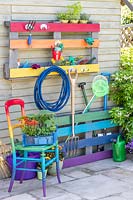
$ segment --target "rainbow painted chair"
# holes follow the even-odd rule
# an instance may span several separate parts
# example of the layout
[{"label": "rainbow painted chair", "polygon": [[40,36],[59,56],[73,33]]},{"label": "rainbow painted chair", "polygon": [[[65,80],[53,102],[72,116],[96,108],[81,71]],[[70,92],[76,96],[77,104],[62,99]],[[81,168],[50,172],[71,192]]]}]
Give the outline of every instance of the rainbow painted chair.
[{"label": "rainbow painted chair", "polygon": [[[21,182],[22,184],[25,171],[41,171],[38,169],[28,169],[30,168],[26,167],[26,163],[29,161],[32,162],[36,162],[41,164],[42,180],[43,195],[45,198],[46,194],[46,167],[53,163],[54,162],[56,162],[56,171],[58,182],[59,183],[61,183],[60,177],[59,166],[59,158],[58,141],[51,145],[35,146],[24,146],[19,142],[20,143],[15,143],[14,134],[14,129],[19,128],[23,125],[21,124],[12,124],[12,122],[9,109],[14,106],[20,106],[21,110],[21,116],[27,116],[25,115],[24,106],[24,101],[21,99],[12,99],[5,102],[5,109],[8,125],[8,126],[10,137],[12,147],[13,163],[12,174],[8,190],[8,192],[11,192],[14,182],[17,169],[18,170],[22,170],[22,176],[21,174],[20,184]],[[49,160],[48,161],[45,157],[45,153],[48,152],[52,152],[50,151],[54,152],[55,157]],[[39,154],[38,158],[33,157],[29,156],[30,153],[34,152],[35,152]],[[22,156],[18,156],[18,151],[19,151],[23,152]],[[24,167],[22,167],[22,163],[24,163]]]}]

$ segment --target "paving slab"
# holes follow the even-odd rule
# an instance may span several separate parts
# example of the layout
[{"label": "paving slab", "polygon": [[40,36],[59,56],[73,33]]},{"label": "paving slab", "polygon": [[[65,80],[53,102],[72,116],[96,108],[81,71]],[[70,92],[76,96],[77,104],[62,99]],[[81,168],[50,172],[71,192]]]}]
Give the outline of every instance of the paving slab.
[{"label": "paving slab", "polygon": [[43,199],[48,200],[133,200],[133,159],[128,159],[123,162],[115,162],[111,159],[106,159],[99,161],[66,169],[62,169],[61,176],[62,183],[58,185],[56,176],[47,176],[47,196],[45,199],[42,194],[42,184],[40,180],[34,179],[28,180],[21,184],[17,180],[15,182],[12,193],[7,192],[10,179],[0,180],[0,200],[32,200],[36,199],[39,200]]},{"label": "paving slab", "polygon": [[35,198],[29,194],[24,193],[24,194],[13,196],[6,198],[6,200],[36,200],[36,198]]},{"label": "paving slab", "polygon": [[90,200],[101,199],[107,197],[107,196],[117,194],[128,190],[129,189],[128,185],[124,182],[102,175],[98,174],[100,175],[95,175],[90,177],[79,179],[81,180],[75,180],[68,183],[64,183],[60,185],[57,186],[61,188],[68,192],[72,192],[74,194],[81,196],[86,199]]}]

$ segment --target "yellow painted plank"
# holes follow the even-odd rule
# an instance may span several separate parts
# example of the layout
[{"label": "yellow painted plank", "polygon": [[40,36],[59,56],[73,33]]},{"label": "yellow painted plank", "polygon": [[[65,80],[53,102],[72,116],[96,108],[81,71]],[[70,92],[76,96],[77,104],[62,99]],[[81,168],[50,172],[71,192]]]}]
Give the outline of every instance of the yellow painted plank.
[{"label": "yellow painted plank", "polygon": [[[26,68],[16,68],[10,69],[10,79],[15,78],[33,77],[37,77],[38,76],[46,69],[48,68],[46,67],[42,67],[38,69]],[[78,73],[94,72],[99,72],[99,64],[84,64],[86,65],[65,66],[59,66],[66,71],[67,74],[68,70],[69,69],[77,69]],[[57,75],[57,73],[55,72],[53,72],[48,75]]]}]

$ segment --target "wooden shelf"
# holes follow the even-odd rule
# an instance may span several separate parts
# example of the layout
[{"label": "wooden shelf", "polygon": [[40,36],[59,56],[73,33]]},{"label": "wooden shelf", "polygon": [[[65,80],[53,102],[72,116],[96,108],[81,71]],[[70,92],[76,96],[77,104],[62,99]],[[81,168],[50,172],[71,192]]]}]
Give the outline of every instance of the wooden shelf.
[{"label": "wooden shelf", "polygon": [[[28,26],[29,21],[11,21],[9,22],[5,22],[5,26],[8,26],[10,31],[9,38],[10,43],[9,60],[9,64],[5,64],[4,67],[4,78],[7,79],[23,78],[28,77],[37,77],[49,66],[45,67],[42,67],[38,69],[26,68],[15,68],[17,67],[18,57],[18,51],[21,49],[50,49],[52,45],[54,47],[56,40],[60,40],[63,45],[64,49],[63,50],[67,49],[68,48],[72,49],[77,48],[83,49],[84,48],[88,48],[88,55],[90,51],[90,55],[91,53],[90,60],[95,57],[96,58],[93,62],[93,64],[77,65],[73,66],[59,66],[67,72],[69,68],[76,68],[79,74],[80,73],[95,72],[99,72],[98,57],[98,50],[99,44],[98,33],[100,30],[100,24],[75,24],[67,23],[69,24],[57,23],[48,23],[44,21],[36,21],[35,25],[32,31],[30,32],[35,32],[39,33],[44,32],[52,32],[53,34],[53,39],[34,39],[33,35],[32,41],[30,45],[27,44],[27,35],[24,40],[20,37],[19,33],[21,33],[25,32],[29,33],[30,31],[25,28]],[[61,35],[62,31],[67,33],[72,32],[84,32],[91,33],[91,37],[95,39],[92,45],[88,44],[85,40],[86,39],[63,39],[62,40]],[[54,75],[57,73],[52,73],[49,75]]]},{"label": "wooden shelf", "polygon": [[[27,68],[15,68],[9,69],[8,67],[9,71],[7,74],[5,74],[5,78],[8,79],[20,78],[33,77],[38,77],[44,70],[48,68],[49,67],[42,67],[37,69]],[[60,67],[66,71],[66,73],[68,73],[68,69],[77,69],[78,73],[85,73],[89,72],[87,73],[94,72],[99,72],[99,64],[86,64],[84,65],[80,65],[64,66],[58,66]],[[53,72],[49,75],[59,75],[55,72]]]},{"label": "wooden shelf", "polygon": [[[41,22],[36,22],[36,23],[33,30],[31,31],[34,32],[99,32],[100,30],[100,25],[98,24],[73,24],[69,23],[65,24],[61,23],[46,23],[43,21]],[[17,22],[9,22],[10,28],[10,32],[30,32],[25,29],[25,25],[28,24],[28,20],[27,22],[19,22],[15,21]],[[45,24],[47,28],[48,29],[42,29],[40,28],[42,24]]]},{"label": "wooden shelf", "polygon": [[[27,49],[32,48],[51,48],[51,46],[54,46],[56,40],[51,39],[47,40],[40,39],[36,40],[34,40],[33,38],[32,43],[30,46],[27,44],[27,40],[26,39],[24,40],[16,39],[18,40],[10,40],[10,48],[13,49],[21,49],[26,48],[24,49],[29,48]],[[63,39],[65,40],[60,40],[63,44],[65,49],[66,48],[98,48],[99,46],[99,40],[95,40],[93,44],[91,45],[87,44],[83,39],[75,39],[77,40],[71,39]]]}]

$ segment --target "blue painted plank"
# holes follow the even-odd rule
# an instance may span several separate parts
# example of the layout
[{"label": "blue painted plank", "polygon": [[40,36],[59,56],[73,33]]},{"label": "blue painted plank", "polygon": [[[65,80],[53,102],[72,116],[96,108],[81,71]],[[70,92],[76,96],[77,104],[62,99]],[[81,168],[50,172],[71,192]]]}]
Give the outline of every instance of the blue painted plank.
[{"label": "blue painted plank", "polygon": [[[111,122],[113,121],[110,120],[105,120],[101,121],[88,123],[77,125],[75,127],[75,134],[84,133],[89,131],[98,130],[106,128],[110,128],[118,126],[117,125]],[[59,137],[72,135],[72,128],[71,126],[67,126],[69,127],[58,128],[57,132],[58,136]]]},{"label": "blue painted plank", "polygon": [[116,139],[118,136],[118,134],[114,134],[110,135],[98,137],[89,138],[85,139],[79,140],[78,144],[78,148],[83,148],[89,146],[93,146],[105,144],[111,143],[112,138],[113,139]]}]

